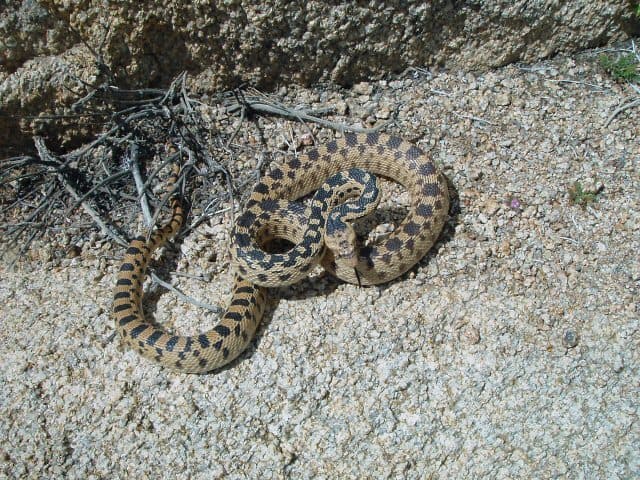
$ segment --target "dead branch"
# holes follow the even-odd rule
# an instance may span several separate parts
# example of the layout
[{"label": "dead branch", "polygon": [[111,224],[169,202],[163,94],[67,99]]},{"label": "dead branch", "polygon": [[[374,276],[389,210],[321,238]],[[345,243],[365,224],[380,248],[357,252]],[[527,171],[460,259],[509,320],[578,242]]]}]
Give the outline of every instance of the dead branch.
[{"label": "dead branch", "polygon": [[[302,123],[311,134],[307,123],[313,123],[340,131],[376,132],[388,124],[367,129],[327,120],[319,117],[336,110],[331,106],[316,109],[292,108],[281,103],[276,98],[249,88],[249,96],[240,91],[223,93],[216,97],[213,105],[192,97],[188,87],[187,75],[183,73],[176,77],[166,89],[122,89],[107,83],[95,86],[75,78],[77,87],[68,89],[79,96],[72,106],[75,117],[90,115],[106,119],[103,131],[86,144],[67,152],[55,154],[47,147],[43,138],[33,137],[37,154],[0,159],[0,216],[11,220],[0,221],[0,232],[6,232],[9,240],[15,243],[21,238],[29,243],[47,231],[53,231],[79,207],[104,234],[120,245],[127,245],[125,230],[134,233],[132,228],[117,227],[133,221],[136,212],[142,212],[148,231],[152,229],[171,194],[181,187],[195,217],[184,228],[186,233],[213,216],[229,210],[233,220],[234,208],[222,206],[226,201],[234,206],[236,194],[246,192],[259,175],[270,156],[268,151],[235,144],[235,140],[248,119],[257,123],[257,116],[278,116]],[[157,200],[151,187],[164,181],[159,175],[167,165],[176,162],[181,166],[181,179],[171,190]],[[227,113],[231,117],[239,116],[237,128],[228,136],[213,130],[206,112],[214,109]],[[256,170],[242,178],[232,178],[229,165],[242,154],[258,155],[259,160]],[[175,152],[166,152],[166,144],[175,146]],[[80,236],[86,232],[79,227],[73,234]],[[126,211],[123,219],[117,216]]]},{"label": "dead branch", "polygon": [[630,101],[617,108],[609,117],[605,123],[605,127],[607,127],[615,117],[616,117],[621,113],[626,110],[632,108],[636,106],[640,106],[640,98],[636,98],[636,99]]}]

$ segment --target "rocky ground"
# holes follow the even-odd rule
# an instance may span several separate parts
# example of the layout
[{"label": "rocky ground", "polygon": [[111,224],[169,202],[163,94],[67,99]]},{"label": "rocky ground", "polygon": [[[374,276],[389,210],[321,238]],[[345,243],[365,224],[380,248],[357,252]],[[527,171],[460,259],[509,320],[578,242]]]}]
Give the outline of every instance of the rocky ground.
[{"label": "rocky ground", "polygon": [[[335,120],[374,126],[397,116],[397,121],[386,129],[418,144],[436,159],[451,183],[452,215],[435,249],[409,273],[386,285],[366,288],[342,284],[320,273],[293,287],[273,290],[265,319],[248,351],[222,371],[202,376],[175,374],[121,348],[110,314],[111,292],[122,249],[95,235],[78,246],[79,256],[58,260],[45,244],[12,271],[3,266],[0,287],[3,333],[0,339],[0,458],[2,475],[13,478],[492,478],[630,478],[640,476],[640,425],[638,421],[640,314],[640,108],[626,110],[607,123],[612,112],[635,92],[603,72],[593,52],[531,65],[511,66],[484,74],[413,70],[394,80],[357,84],[351,91],[325,85],[312,89],[280,88],[279,99],[290,105],[337,105]],[[192,296],[225,306],[230,288],[227,247],[230,217],[227,209],[217,220],[194,231],[181,243],[177,271],[213,277],[211,283],[176,275],[173,283]],[[160,290],[147,301],[147,313],[173,329],[192,333],[215,325],[215,317]],[[299,125],[263,120],[268,142],[275,151],[285,144],[304,144],[305,129]],[[255,133],[247,128],[236,142],[254,142]],[[333,136],[332,131],[313,129],[320,142]],[[246,158],[238,169],[254,168],[257,158]],[[401,194],[388,201],[407,201]]]}]

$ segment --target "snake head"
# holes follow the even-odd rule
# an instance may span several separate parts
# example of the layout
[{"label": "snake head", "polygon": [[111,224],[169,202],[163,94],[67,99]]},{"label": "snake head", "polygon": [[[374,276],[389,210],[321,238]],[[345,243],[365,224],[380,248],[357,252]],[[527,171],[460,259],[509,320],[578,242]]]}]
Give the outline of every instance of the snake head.
[{"label": "snake head", "polygon": [[333,235],[325,237],[325,245],[333,252],[334,256],[337,261],[344,262],[353,267],[357,266],[358,258],[356,243],[356,236],[355,232],[352,228],[348,227],[344,229],[336,232]]}]

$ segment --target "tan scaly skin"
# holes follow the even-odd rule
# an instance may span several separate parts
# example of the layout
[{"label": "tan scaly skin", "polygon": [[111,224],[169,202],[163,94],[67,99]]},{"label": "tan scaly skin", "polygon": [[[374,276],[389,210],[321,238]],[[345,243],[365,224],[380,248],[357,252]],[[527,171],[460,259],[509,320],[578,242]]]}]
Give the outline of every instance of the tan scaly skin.
[{"label": "tan scaly skin", "polygon": [[[168,367],[190,373],[201,373],[221,367],[238,356],[252,339],[264,310],[267,295],[264,287],[290,284],[305,276],[314,262],[319,261],[329,272],[347,282],[368,285],[386,282],[404,273],[423,257],[436,241],[447,216],[449,200],[446,182],[429,157],[413,145],[396,137],[380,134],[347,134],[342,138],[311,149],[283,165],[272,168],[254,188],[245,210],[234,227],[231,251],[233,267],[237,272],[230,305],[218,324],[208,332],[193,336],[173,335],[145,320],[141,304],[142,288],[146,267],[153,251],[161,246],[179,230],[183,219],[183,211],[177,197],[172,198],[173,217],[167,225],[153,232],[149,240],[139,237],[131,242],[118,274],[113,307],[117,330],[126,343],[146,357]],[[319,238],[307,235],[310,224],[325,223],[327,218],[317,218],[316,212],[304,207],[293,212],[283,200],[295,200],[324,186],[325,180],[354,167],[398,182],[407,189],[411,197],[409,212],[400,225],[380,242],[361,248],[354,257],[352,249],[354,236],[350,227],[333,237]],[[255,254],[259,241],[274,237],[284,238],[295,244],[293,258],[274,254]],[[297,263],[311,243],[320,254],[311,262],[302,267]],[[252,230],[252,218],[265,217],[269,232]],[[170,184],[176,180],[178,173],[174,171]],[[368,214],[371,203],[362,210]],[[287,264],[277,263],[284,258]],[[266,205],[274,210],[265,211]]]}]

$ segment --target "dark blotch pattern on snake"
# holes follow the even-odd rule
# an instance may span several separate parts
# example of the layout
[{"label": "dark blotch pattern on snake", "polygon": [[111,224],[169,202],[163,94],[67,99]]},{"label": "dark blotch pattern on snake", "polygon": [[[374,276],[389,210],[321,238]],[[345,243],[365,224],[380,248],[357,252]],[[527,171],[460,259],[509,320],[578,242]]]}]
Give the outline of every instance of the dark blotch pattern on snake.
[{"label": "dark blotch pattern on snake", "polygon": [[[318,260],[331,273],[344,281],[365,285],[384,283],[404,273],[425,255],[438,237],[447,215],[449,200],[446,182],[429,157],[416,147],[398,137],[375,133],[369,134],[345,133],[344,137],[313,148],[284,164],[270,169],[254,188],[243,213],[234,226],[231,245],[232,266],[237,273],[229,306],[217,325],[208,332],[193,336],[173,335],[145,319],[141,304],[142,288],[146,267],[152,253],[176,233],[181,225],[184,213],[177,197],[170,199],[174,215],[168,224],[154,231],[148,241],[139,236],[130,243],[118,274],[113,307],[117,330],[126,343],[144,356],[171,368],[190,373],[206,372],[224,365],[238,356],[252,339],[263,313],[266,300],[265,286],[287,285],[303,278]],[[382,240],[354,251],[354,234],[348,222],[374,210],[379,200],[375,175],[386,177],[403,185],[411,197],[409,212],[397,228]],[[295,246],[283,255],[264,252],[260,245],[272,238],[285,238]],[[292,201],[317,190],[309,207]]]}]

